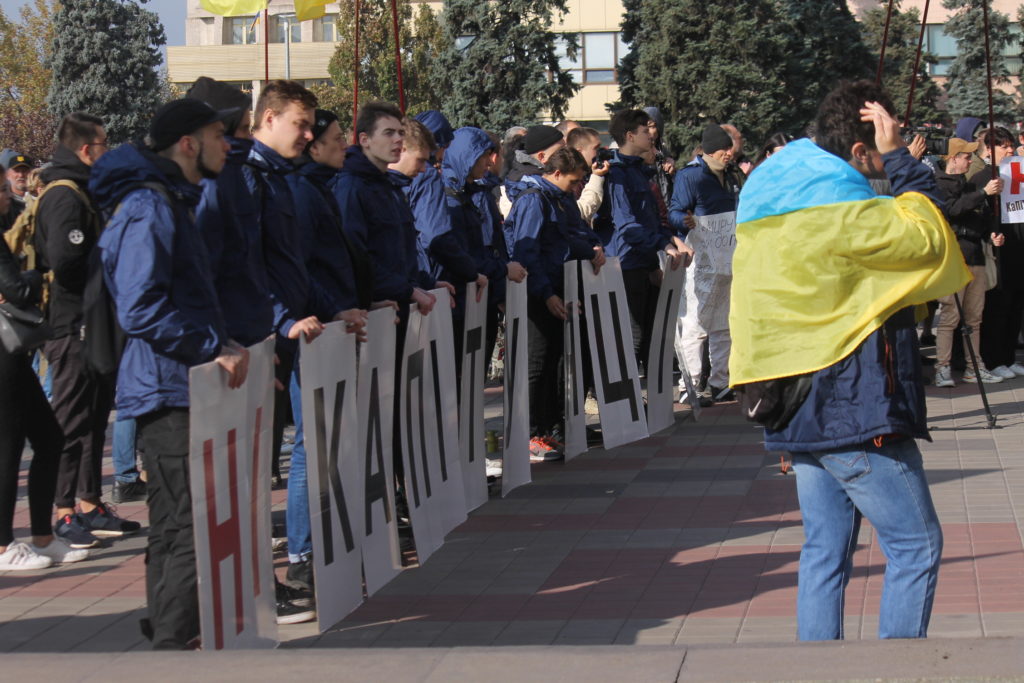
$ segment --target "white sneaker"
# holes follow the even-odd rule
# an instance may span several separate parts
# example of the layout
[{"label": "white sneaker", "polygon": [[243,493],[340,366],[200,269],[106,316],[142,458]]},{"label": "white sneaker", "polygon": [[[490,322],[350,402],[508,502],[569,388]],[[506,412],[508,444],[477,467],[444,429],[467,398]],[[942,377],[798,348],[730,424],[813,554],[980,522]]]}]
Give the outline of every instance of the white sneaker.
[{"label": "white sneaker", "polygon": [[486,477],[501,477],[503,469],[503,460],[499,459],[486,458],[485,462],[486,464]]},{"label": "white sneaker", "polygon": [[82,561],[88,558],[90,554],[88,549],[73,549],[62,539],[55,536],[49,545],[45,547],[40,547],[33,544],[30,545],[31,550],[38,555],[51,559],[53,564],[68,564]]},{"label": "white sneaker", "polygon": [[977,378],[972,368],[968,368],[964,373],[962,378],[964,382],[975,382],[979,380],[983,383],[988,384],[1002,383],[1003,378],[993,374],[984,368],[979,368],[978,374]]},{"label": "white sneaker", "polygon": [[949,366],[937,366],[935,371],[934,386],[939,387],[952,387],[956,385],[952,378]]},{"label": "white sneaker", "polygon": [[1024,376],[1024,366],[1019,363],[1014,363],[1007,368],[1017,376]]},{"label": "white sneaker", "polygon": [[994,368],[990,371],[993,374],[1004,379],[1015,379],[1017,375],[1005,365],[1001,365]]},{"label": "white sneaker", "polygon": [[42,569],[49,567],[54,563],[50,557],[45,557],[36,553],[27,545],[23,543],[12,542],[4,553],[0,554],[0,571],[22,571]]}]

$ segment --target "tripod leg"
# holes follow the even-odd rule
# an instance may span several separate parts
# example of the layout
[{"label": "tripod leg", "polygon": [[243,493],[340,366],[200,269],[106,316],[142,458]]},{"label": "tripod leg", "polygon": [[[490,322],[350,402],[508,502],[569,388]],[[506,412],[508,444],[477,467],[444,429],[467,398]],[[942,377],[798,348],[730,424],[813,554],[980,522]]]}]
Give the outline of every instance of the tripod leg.
[{"label": "tripod leg", "polygon": [[969,358],[973,368],[986,415],[987,423],[990,429],[995,427],[996,421],[996,417],[992,412],[987,398],[987,394],[980,376],[980,370],[975,349],[971,337],[972,328],[966,323],[964,310],[962,304],[959,293],[954,293],[954,299],[960,319],[961,330],[965,346],[968,352]]}]

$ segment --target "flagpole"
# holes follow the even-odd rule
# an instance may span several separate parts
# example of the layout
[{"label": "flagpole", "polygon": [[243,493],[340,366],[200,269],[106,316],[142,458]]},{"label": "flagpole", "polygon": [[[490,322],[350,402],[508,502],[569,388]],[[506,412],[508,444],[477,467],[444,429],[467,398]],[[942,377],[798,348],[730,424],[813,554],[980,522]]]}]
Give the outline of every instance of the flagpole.
[{"label": "flagpole", "polygon": [[353,117],[352,121],[353,131],[353,144],[358,144],[358,136],[355,131],[358,114],[359,88],[360,52],[359,53],[360,37],[360,0],[355,0],[354,60],[353,103]]},{"label": "flagpole", "polygon": [[264,46],[265,68],[265,82],[269,82],[269,21],[268,17],[269,5],[269,1],[263,12],[264,16],[263,18],[264,30]]},{"label": "flagpole", "polygon": [[391,0],[391,9],[395,48],[395,61],[396,65],[399,108],[404,115],[407,107],[406,106],[403,82],[403,77],[398,17],[397,0]]}]

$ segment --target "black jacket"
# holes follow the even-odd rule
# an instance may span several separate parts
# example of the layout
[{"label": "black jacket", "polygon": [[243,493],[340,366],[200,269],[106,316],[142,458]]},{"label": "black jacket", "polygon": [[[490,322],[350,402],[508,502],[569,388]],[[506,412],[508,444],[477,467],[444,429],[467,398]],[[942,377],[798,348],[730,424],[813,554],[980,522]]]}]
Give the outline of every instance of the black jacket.
[{"label": "black jacket", "polygon": [[[89,256],[97,241],[101,227],[101,222],[91,200],[85,201],[73,189],[58,186],[43,195],[36,210],[36,230],[34,241],[40,270],[51,270],[54,276],[50,291],[49,320],[55,339],[79,333],[82,319],[82,298],[87,278]],[[64,178],[73,181],[86,194],[91,169],[79,160],[70,150],[59,146],[53,156],[53,164],[40,174],[45,184]]]},{"label": "black jacket", "polygon": [[991,212],[986,213],[987,196],[982,189],[986,181],[979,186],[975,184],[976,176],[969,182],[964,174],[949,174],[939,171],[936,175],[936,182],[946,202],[945,213],[956,235],[967,266],[983,266],[985,261],[981,243],[989,238],[991,231],[987,222],[991,222]]},{"label": "black jacket", "polygon": [[5,240],[0,239],[0,295],[8,302],[19,308],[37,302],[40,297],[42,280],[38,271],[21,272],[19,261],[11,252]]},{"label": "black jacket", "polygon": [[[992,232],[1001,232],[1005,237],[1004,246],[994,249],[998,260],[999,277],[998,286],[1005,290],[1024,290],[1024,224],[1019,223],[1005,224],[1000,223],[993,213],[989,202],[984,202],[981,224],[986,231],[986,237]],[[992,177],[992,168],[987,164],[968,180],[978,187],[983,187]]]}]

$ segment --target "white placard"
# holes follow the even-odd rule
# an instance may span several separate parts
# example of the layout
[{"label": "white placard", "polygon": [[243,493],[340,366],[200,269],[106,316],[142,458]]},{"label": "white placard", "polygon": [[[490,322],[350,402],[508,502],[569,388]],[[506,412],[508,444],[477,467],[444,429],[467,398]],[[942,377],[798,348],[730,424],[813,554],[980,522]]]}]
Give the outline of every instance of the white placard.
[{"label": "white placard", "polygon": [[735,248],[735,211],[707,216],[696,216],[697,227],[688,234],[686,242],[694,251],[694,262],[686,271],[685,280],[686,302],[684,306],[686,315],[691,316],[704,331],[715,331],[728,329],[728,320],[732,271],[732,259]]},{"label": "white placard", "polygon": [[506,495],[514,489],[531,481],[530,461],[529,404],[528,380],[527,281],[525,277],[522,283],[507,281],[506,292],[505,365],[504,372],[504,429],[502,483],[502,496]]},{"label": "white placard", "polygon": [[585,391],[583,373],[579,285],[578,274],[580,268],[592,268],[591,264],[578,261],[571,261],[564,264],[564,301],[568,316],[564,328],[565,406],[564,454],[566,461],[587,451],[585,401]]},{"label": "white placard", "polygon": [[597,276],[588,268],[581,268],[585,304],[584,309],[591,351],[591,359],[601,420],[604,447],[608,449],[648,437],[648,431],[631,331],[628,307],[619,260],[615,257],[609,257]]},{"label": "white placard", "polygon": [[669,257],[661,251],[660,257],[662,272],[662,280],[657,301],[647,363],[647,419],[649,432],[653,434],[674,425],[674,385],[672,381],[672,372],[676,326],[685,270],[681,266],[674,270],[669,266]]},{"label": "white placard", "polygon": [[363,589],[360,529],[364,526],[364,484],[360,477],[360,456],[356,392],[357,373],[356,336],[345,331],[346,322],[335,322],[325,326],[323,333],[312,342],[300,344],[300,371],[304,436],[307,455],[307,475],[319,628],[323,633],[356,608],[363,601]]},{"label": "white placard", "polygon": [[466,505],[458,442],[458,412],[456,395],[450,297],[446,289],[431,290],[437,300],[432,312],[426,317],[414,309],[410,315],[402,361],[400,418],[406,491],[418,560],[422,565],[443,544],[445,535],[466,519]]},{"label": "white placard", "polygon": [[189,376],[189,459],[200,611],[201,638],[206,650],[272,648],[277,644],[272,556],[270,545],[270,445],[273,420],[274,342],[272,337],[249,348],[250,358],[247,380],[240,389],[228,389],[226,372],[213,361],[190,369]]},{"label": "white placard", "polygon": [[462,352],[459,418],[459,439],[465,497],[468,512],[488,502],[488,493],[486,475],[486,450],[484,436],[484,380],[488,359],[484,357],[487,332],[488,287],[484,288],[477,302],[477,283],[469,283],[467,287]]},{"label": "white placard", "polygon": [[370,597],[401,571],[395,502],[393,452],[395,390],[396,338],[395,312],[389,308],[369,312],[366,330],[368,341],[360,346],[358,387],[357,394],[359,443],[360,447],[359,476],[363,484],[364,525],[360,530],[366,593]]},{"label": "white placard", "polygon": [[1000,176],[1004,182],[1004,186],[1001,195],[1002,208],[1001,215],[1002,224],[1024,222],[1024,157],[1015,156],[1001,160],[999,169]]}]

